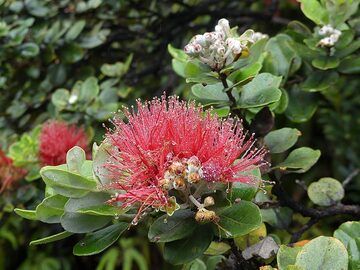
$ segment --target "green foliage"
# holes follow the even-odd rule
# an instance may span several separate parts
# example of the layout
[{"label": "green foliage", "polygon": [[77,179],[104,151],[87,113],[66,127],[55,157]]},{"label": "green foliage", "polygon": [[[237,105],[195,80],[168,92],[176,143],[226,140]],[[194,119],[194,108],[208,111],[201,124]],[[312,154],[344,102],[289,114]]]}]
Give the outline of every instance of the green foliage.
[{"label": "green foliage", "polygon": [[342,200],[344,196],[344,190],[340,182],[335,179],[326,177],[328,178],[322,178],[316,182],[311,183],[309,187],[308,188],[308,195],[312,202],[321,206],[329,206],[338,202]]},{"label": "green foliage", "polygon": [[334,233],[334,237],[335,237],[341,241],[347,249],[349,254],[349,269],[352,270],[359,268],[360,264],[360,222],[356,222],[355,221],[351,222],[346,222],[341,225],[340,226]]},{"label": "green foliage", "polygon": [[231,238],[248,234],[251,231],[257,228],[261,225],[261,218],[260,211],[256,205],[251,202],[246,201],[242,201],[239,203],[237,203],[219,210],[218,212],[220,219],[219,224],[219,228],[215,227],[217,233],[226,238],[231,237]]},{"label": "green foliage", "polygon": [[[267,6],[267,1],[252,1],[251,6],[243,1],[229,5],[225,2],[180,1],[159,3],[153,1],[146,7],[138,1],[52,1],[0,1],[0,107],[0,144],[15,165],[28,170],[26,180],[31,181],[41,177],[43,181],[16,183],[16,192],[7,191],[0,197],[0,269],[64,269],[81,268],[84,261],[94,269],[93,261],[81,260],[69,256],[68,242],[55,247],[50,244],[71,236],[78,241],[71,252],[77,256],[101,255],[97,269],[170,269],[182,264],[182,269],[240,269],[238,255],[251,265],[272,264],[261,269],[358,269],[360,264],[359,221],[344,222],[334,233],[334,237],[324,237],[335,229],[333,219],[313,225],[319,220],[286,202],[279,192],[279,186],[306,211],[308,203],[316,213],[326,213],[328,207],[342,207],[341,201],[357,205],[359,201],[358,178],[348,178],[343,185],[337,179],[345,179],[360,167],[358,135],[359,94],[359,39],[358,0],[300,0],[300,9],[288,2]],[[105,131],[100,125],[123,105],[132,105],[135,98],[159,95],[163,89],[168,93],[176,92],[183,98],[199,102],[221,117],[234,116],[241,119],[243,127],[257,138],[255,145],[270,150],[262,167],[244,173],[253,177],[254,185],[239,182],[213,185],[188,191],[198,195],[191,204],[187,195],[176,200],[167,214],[156,212],[164,210],[149,208],[140,214],[138,204],[125,207],[119,203],[108,204],[117,195],[106,188],[113,180],[105,177],[107,171],[104,165],[112,150],[106,140],[98,145]],[[240,54],[220,68],[213,68],[201,59],[188,56],[181,47],[193,36],[213,24],[212,10],[232,16],[231,20],[243,23],[272,35],[251,41],[252,30],[245,31],[243,25],[233,28],[229,35],[247,41]],[[80,147],[74,147],[67,154],[65,165],[41,167],[38,156],[41,123],[52,118],[84,126],[91,140],[95,141],[91,158]],[[4,258],[14,253],[22,253],[31,238],[25,262],[5,262]],[[340,32],[339,37],[332,43],[325,40],[324,25]],[[204,208],[213,218],[199,223],[196,217]],[[315,238],[306,243],[293,243],[300,231],[304,239]],[[203,206],[204,197],[212,197],[215,205]],[[303,187],[308,184],[307,194],[294,184],[294,178]],[[303,216],[311,216],[308,229]],[[281,16],[301,20],[288,22]],[[41,244],[49,244],[49,248],[36,249]],[[25,224],[19,217],[32,221]],[[341,215],[341,220],[353,217]],[[78,239],[79,234],[85,234],[82,240]],[[241,12],[249,15],[241,19]],[[280,11],[273,16],[272,9]],[[310,231],[302,234],[303,227]],[[309,179],[321,179],[311,183]]]},{"label": "green foliage", "polygon": [[297,255],[295,265],[300,267],[306,270],[323,268],[324,269],[332,269],[336,270],[347,269],[348,263],[348,255],[346,249],[342,243],[338,239],[330,237],[321,236],[314,239],[305,245]]}]

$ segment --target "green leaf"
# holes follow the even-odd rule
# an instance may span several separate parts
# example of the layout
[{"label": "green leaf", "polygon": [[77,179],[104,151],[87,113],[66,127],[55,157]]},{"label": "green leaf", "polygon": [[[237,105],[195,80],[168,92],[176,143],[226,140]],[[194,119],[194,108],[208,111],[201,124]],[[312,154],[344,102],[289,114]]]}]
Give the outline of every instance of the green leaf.
[{"label": "green leaf", "polygon": [[339,270],[343,270],[348,268],[348,254],[345,247],[338,239],[331,237],[320,236],[312,240],[304,246],[297,256],[295,265],[301,267],[305,270],[324,269]]},{"label": "green leaf", "polygon": [[216,212],[220,219],[218,223],[219,227],[214,224],[214,231],[218,234],[220,233],[221,237],[231,238],[244,235],[257,228],[261,225],[262,222],[259,208],[251,202],[247,201],[243,201],[221,209]]},{"label": "green leaf", "polygon": [[262,63],[260,62],[255,62],[254,64],[248,65],[243,68],[239,69],[232,73],[228,76],[228,79],[232,81],[233,83],[244,82],[254,77],[258,74],[262,67]]},{"label": "green leaf", "polygon": [[[235,199],[240,199],[250,201],[253,199],[258,189],[258,186],[239,182],[233,182],[232,187],[230,193],[226,196],[233,202],[237,200]],[[254,178],[255,182],[260,181],[261,179],[261,174],[259,168],[256,168],[256,169],[242,173],[245,175],[250,175]]]},{"label": "green leaf", "polygon": [[340,226],[334,233],[334,237],[338,239],[344,244],[348,251],[349,255],[349,269],[351,270],[355,270],[359,269],[360,263],[360,222],[356,221],[350,221],[342,224]]},{"label": "green leaf", "polygon": [[73,254],[77,256],[87,256],[97,254],[101,252],[113,244],[128,227],[129,224],[122,222],[117,223],[95,232],[87,234],[84,239],[80,241],[74,246],[73,250]]},{"label": "green leaf", "polygon": [[281,78],[273,75],[269,73],[261,73],[254,78],[251,82],[243,86],[241,92],[240,98],[237,104],[239,108],[252,108],[264,106],[275,102],[279,100],[281,96],[281,90],[277,87],[279,87],[281,82]]},{"label": "green leaf", "polygon": [[330,22],[329,21],[328,13],[318,0],[301,0],[301,9],[302,11],[305,15],[307,17],[314,22],[319,25],[324,25]]},{"label": "green leaf", "polygon": [[170,44],[168,44],[168,51],[173,58],[183,61],[185,61],[189,58],[188,57],[183,50],[175,48]]},{"label": "green leaf", "polygon": [[68,197],[72,197],[76,198],[81,197],[85,195],[90,191],[96,190],[97,185],[94,179],[89,178],[76,173],[70,172],[66,170],[66,165],[60,165],[58,166],[45,166],[40,170],[40,174],[47,185],[51,187],[59,194]]},{"label": "green leaf", "polygon": [[184,210],[177,210],[171,217],[166,214],[158,218],[150,227],[148,234],[148,238],[153,242],[169,242],[181,239],[188,236],[194,231],[197,226],[197,224],[194,218],[194,214],[191,210],[188,209]]},{"label": "green leaf", "polygon": [[24,44],[20,46],[21,55],[24,57],[29,58],[30,58],[34,57],[38,55],[40,50],[37,44],[33,43],[24,43]]},{"label": "green leaf", "polygon": [[298,123],[306,122],[313,116],[317,109],[317,105],[316,98],[312,93],[307,93],[298,89],[299,88],[295,87],[289,92],[289,103],[285,112],[286,117],[292,121]]},{"label": "green leaf", "polygon": [[34,210],[30,210],[15,208],[14,211],[16,214],[26,219],[31,220],[37,220],[36,213],[36,211]]},{"label": "green leaf", "polygon": [[269,149],[271,153],[281,153],[287,150],[293,146],[297,141],[299,136],[302,135],[300,131],[294,128],[281,128],[283,129],[276,130],[269,133],[264,137],[264,140],[266,145]]},{"label": "green leaf", "polygon": [[79,61],[83,58],[85,53],[83,48],[82,48],[76,44],[70,43],[72,44],[68,44],[63,47],[60,52],[61,60],[65,62],[70,64],[75,63]]},{"label": "green leaf", "polygon": [[205,263],[203,263],[205,262],[199,259],[197,259],[193,261],[184,265],[183,268],[183,270],[207,270],[207,267]]},{"label": "green leaf", "polygon": [[109,184],[111,180],[111,179],[106,176],[110,174],[104,166],[105,162],[107,161],[110,156],[109,152],[112,147],[112,145],[106,140],[104,140],[100,145],[97,150],[95,154],[93,156],[93,172],[98,181],[103,185]]},{"label": "green leaf", "polygon": [[85,233],[94,231],[101,228],[107,224],[112,218],[108,216],[93,215],[79,213],[78,210],[88,207],[98,206],[106,203],[106,202],[110,197],[110,195],[105,193],[95,193],[93,192],[81,198],[73,198],[69,199],[64,208],[65,212],[61,217],[61,224],[64,229],[71,232],[76,233]]},{"label": "green leaf", "polygon": [[66,203],[69,199],[65,197],[57,194],[57,195],[50,196],[45,198],[36,208],[36,215],[37,219],[43,222],[48,223],[59,223],[61,215],[64,213],[64,207]]},{"label": "green leaf", "polygon": [[98,95],[99,91],[99,87],[97,78],[93,77],[89,77],[82,83],[79,94],[79,100],[84,102],[87,103],[91,101]]},{"label": "green leaf", "polygon": [[80,147],[79,146],[75,146],[72,148],[67,152],[66,159],[67,166],[69,171],[77,173],[80,173],[82,167],[86,159],[86,154],[84,150]]},{"label": "green leaf", "polygon": [[79,20],[70,27],[65,36],[65,39],[68,40],[73,40],[77,38],[84,28],[86,24],[86,21],[84,20]]},{"label": "green leaf", "polygon": [[127,59],[125,63],[121,62],[117,62],[113,64],[103,64],[101,67],[101,72],[105,75],[109,77],[118,77],[118,78],[124,75],[128,70],[132,61],[133,54],[130,54]]},{"label": "green leaf", "polygon": [[311,183],[308,188],[307,192],[309,197],[312,202],[318,205],[323,206],[329,206],[334,204],[342,200],[344,196],[344,188],[338,180],[328,177],[324,177],[326,178],[322,178],[316,182]]},{"label": "green leaf", "polygon": [[231,248],[227,243],[223,242],[217,242],[213,241],[208,248],[204,253],[205,255],[209,255],[214,256],[223,254],[230,250]]},{"label": "green leaf", "polygon": [[61,110],[67,107],[69,101],[70,95],[69,91],[66,89],[61,88],[59,89],[58,89],[52,94],[51,99],[52,102],[58,110]]},{"label": "green leaf", "polygon": [[102,205],[91,206],[82,208],[77,210],[77,213],[99,216],[108,216],[115,217],[125,213],[128,210],[121,207],[116,206],[107,204],[100,204]]},{"label": "green leaf", "polygon": [[279,270],[286,270],[288,265],[294,265],[296,261],[296,257],[299,252],[300,250],[301,252],[302,247],[289,247],[285,245],[281,245],[278,251],[277,256],[277,262]]},{"label": "green leaf", "polygon": [[357,57],[350,57],[343,60],[341,62],[338,68],[339,72],[346,74],[356,74],[360,73],[360,58],[359,56]]},{"label": "green leaf", "polygon": [[[191,87],[192,93],[201,100],[205,101],[213,101],[213,103],[224,103],[229,102],[229,99],[227,95],[223,90],[224,90],[222,83],[215,83],[217,84],[213,84],[204,86],[201,84],[196,84]],[[232,90],[232,93],[237,99],[238,95],[235,90]]]},{"label": "green leaf", "polygon": [[27,169],[37,168],[36,164],[38,164],[38,151],[39,142],[38,138],[41,131],[41,126],[37,126],[37,127],[33,129],[30,133],[23,133],[20,139],[16,142],[11,145],[9,149],[9,157],[13,159],[13,162],[15,166],[23,167]]},{"label": "green leaf", "polygon": [[322,91],[327,89],[331,86],[336,84],[337,83],[339,78],[339,74],[337,72],[333,71],[315,71],[310,74],[302,85],[300,86],[301,90],[303,90],[309,92],[313,92]]},{"label": "green leaf", "polygon": [[274,75],[283,76],[284,80],[288,79],[288,75],[293,73],[300,68],[301,64],[301,59],[297,53],[294,47],[296,46],[293,41],[290,37],[284,34],[278,34],[278,35],[270,39],[266,45],[265,49],[268,54],[264,62],[264,70]]},{"label": "green leaf", "polygon": [[235,243],[237,247],[241,250],[243,250],[250,246],[251,246],[257,243],[263,239],[267,236],[267,231],[266,226],[263,222],[260,227],[256,229],[245,235],[234,238]]},{"label": "green leaf", "polygon": [[318,57],[312,60],[312,65],[317,68],[322,70],[326,70],[331,69],[338,67],[340,62],[338,58],[329,56],[318,56]]},{"label": "green leaf", "polygon": [[275,168],[279,168],[282,170],[290,170],[295,173],[303,173],[307,171],[316,163],[319,158],[321,154],[320,150],[314,150],[308,147],[302,147],[292,151],[284,161],[277,165],[276,166]]},{"label": "green leaf", "polygon": [[196,228],[192,233],[192,234],[185,238],[171,242],[165,243],[164,248],[164,259],[168,262],[175,265],[183,264],[191,261],[201,256],[207,249],[212,241],[213,235],[211,228],[207,225],[201,225]]},{"label": "green leaf", "polygon": [[274,227],[280,229],[287,229],[289,226],[292,220],[292,216],[293,212],[290,208],[284,207],[276,207],[278,208],[260,209],[263,222],[265,222]]},{"label": "green leaf", "polygon": [[65,231],[64,231],[57,234],[45,237],[40,239],[34,240],[30,242],[30,246],[45,244],[50,243],[64,239],[72,235],[73,235],[73,233]]}]

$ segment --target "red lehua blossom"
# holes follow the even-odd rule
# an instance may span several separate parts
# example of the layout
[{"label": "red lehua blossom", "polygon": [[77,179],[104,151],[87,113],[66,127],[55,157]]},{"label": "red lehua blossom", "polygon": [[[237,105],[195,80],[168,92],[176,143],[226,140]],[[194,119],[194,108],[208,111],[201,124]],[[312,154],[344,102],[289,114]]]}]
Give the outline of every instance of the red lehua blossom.
[{"label": "red lehua blossom", "polygon": [[83,128],[76,127],[75,125],[70,125],[64,122],[56,121],[49,121],[43,125],[40,135],[39,158],[42,165],[51,165],[53,166],[63,164],[66,162],[66,155],[68,150],[75,146],[78,146],[82,148],[86,151],[87,149],[88,139]]},{"label": "red lehua blossom", "polygon": [[196,106],[194,102],[188,103],[179,100],[175,97],[160,99],[156,98],[149,102],[142,103],[137,101],[138,111],[124,109],[124,113],[128,120],[127,124],[119,118],[112,120],[115,128],[107,133],[105,140],[113,146],[108,161],[104,165],[108,172],[108,176],[112,181],[111,188],[122,190],[110,202],[122,202],[124,207],[132,205],[137,202],[141,204],[141,210],[149,207],[160,208],[165,208],[169,206],[169,198],[168,191],[173,188],[181,190],[184,185],[196,184],[201,181],[229,183],[233,182],[254,183],[255,179],[241,173],[251,170],[264,164],[264,157],[266,150],[253,148],[254,142],[253,137],[247,139],[240,121],[229,118],[221,121],[217,115],[211,115],[210,110],[204,111],[201,106]]},{"label": "red lehua blossom", "polygon": [[7,189],[11,188],[15,182],[16,182],[25,176],[27,172],[23,169],[18,167],[14,167],[12,159],[8,157],[0,150],[0,184],[1,188],[0,189],[0,193]]}]

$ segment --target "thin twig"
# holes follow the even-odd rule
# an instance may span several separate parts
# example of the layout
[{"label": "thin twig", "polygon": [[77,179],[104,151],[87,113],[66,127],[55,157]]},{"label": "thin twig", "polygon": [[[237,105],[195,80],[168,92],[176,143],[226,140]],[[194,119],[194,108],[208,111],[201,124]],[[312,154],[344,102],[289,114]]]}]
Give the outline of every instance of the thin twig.
[{"label": "thin twig", "polygon": [[358,169],[354,170],[343,182],[342,185],[344,188],[350,183],[352,179],[356,177],[360,172],[360,169]]},{"label": "thin twig", "polygon": [[311,217],[309,221],[300,228],[297,232],[293,233],[291,238],[290,243],[294,243],[298,241],[305,232],[309,229],[315,224],[319,221],[319,219],[314,217]]}]

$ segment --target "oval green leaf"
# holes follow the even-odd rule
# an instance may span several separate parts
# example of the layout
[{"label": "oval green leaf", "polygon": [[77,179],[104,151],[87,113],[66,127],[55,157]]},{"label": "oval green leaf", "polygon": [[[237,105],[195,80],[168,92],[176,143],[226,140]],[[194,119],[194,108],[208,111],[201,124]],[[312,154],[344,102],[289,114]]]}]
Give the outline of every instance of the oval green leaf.
[{"label": "oval green leaf", "polygon": [[86,237],[75,245],[73,249],[73,254],[77,256],[87,256],[97,254],[101,252],[113,244],[128,227],[129,224],[124,222],[121,222],[114,224],[100,230],[86,235]]},{"label": "oval green leaf", "polygon": [[348,255],[347,251],[345,247],[338,239],[331,237],[320,236],[312,240],[304,246],[297,256],[295,265],[301,267],[305,270],[315,270],[313,269],[326,270],[330,269],[333,270],[344,270],[348,269]]}]

